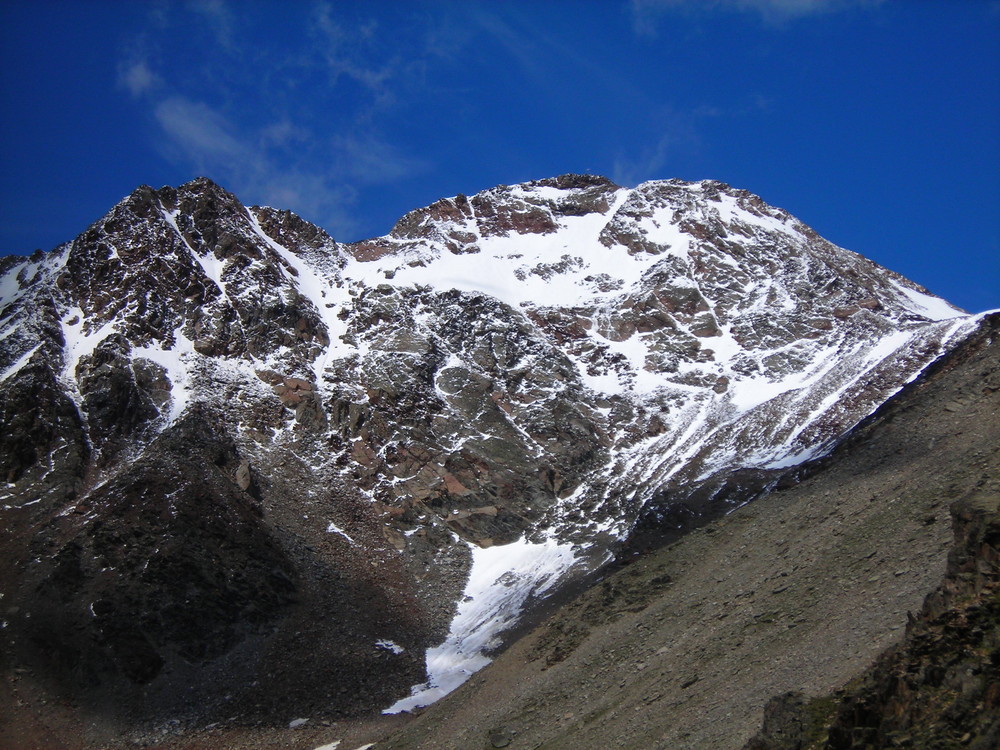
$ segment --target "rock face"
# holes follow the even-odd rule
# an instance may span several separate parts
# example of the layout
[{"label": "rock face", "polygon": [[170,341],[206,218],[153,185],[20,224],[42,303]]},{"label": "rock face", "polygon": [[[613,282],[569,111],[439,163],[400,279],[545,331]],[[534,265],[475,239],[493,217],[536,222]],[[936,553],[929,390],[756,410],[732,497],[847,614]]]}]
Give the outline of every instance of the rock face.
[{"label": "rock face", "polygon": [[739,750],[765,725],[749,747],[784,750],[825,748],[827,735],[841,743],[829,747],[993,747],[1000,710],[996,703],[996,514],[1000,499],[1000,401],[1000,315],[993,315],[978,331],[854,429],[828,456],[787,476],[779,488],[672,543],[637,556],[625,555],[598,581],[519,638],[487,668],[377,744],[380,750],[488,748],[494,732],[503,732],[516,748],[655,748]]},{"label": "rock face", "polygon": [[426,677],[424,651],[439,644],[478,659],[531,600],[605,563],[639,525],[674,524],[723,511],[760,493],[791,467],[828,450],[846,431],[977,327],[974,319],[892,272],[827,242],[782,210],[720,183],[651,182],[626,190],[601,177],[564,176],[442,200],[404,216],[386,237],[345,245],[287,211],[243,205],[206,178],[175,188],[139,188],[73,241],[48,253],[0,261],[0,510],[6,530],[0,563],[12,656],[63,696],[138,717],[251,715],[286,722],[291,709],[341,715],[390,704]]},{"label": "rock face", "polygon": [[1000,498],[995,493],[975,492],[951,505],[955,541],[943,583],[928,596],[920,613],[910,616],[904,639],[883,653],[872,667],[854,679],[848,687],[832,695],[809,699],[801,693],[790,692],[772,699],[765,709],[762,730],[744,746],[744,750],[846,750],[874,747],[966,747],[984,750],[1000,746],[1000,595]]},{"label": "rock face", "polygon": [[930,595],[918,616],[908,626],[905,641],[883,655],[862,679],[860,686],[841,698],[823,746],[832,750],[896,744],[915,747],[962,746],[984,750],[1000,745],[1000,496],[980,491],[957,502],[951,509],[956,543],[950,555],[947,574],[940,588]]}]

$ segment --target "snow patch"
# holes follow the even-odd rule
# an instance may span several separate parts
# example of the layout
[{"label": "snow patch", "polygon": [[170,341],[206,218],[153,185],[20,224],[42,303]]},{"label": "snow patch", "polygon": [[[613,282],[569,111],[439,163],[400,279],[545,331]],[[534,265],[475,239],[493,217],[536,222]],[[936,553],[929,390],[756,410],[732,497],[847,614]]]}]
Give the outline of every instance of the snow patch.
[{"label": "snow patch", "polygon": [[[337,750],[343,741],[338,739],[313,749],[316,750]],[[376,746],[376,743],[368,743],[353,749],[356,750],[370,750]]]},{"label": "snow patch", "polygon": [[14,375],[25,366],[34,354],[41,348],[41,344],[38,344],[32,349],[28,351],[2,373],[0,373],[0,384]]},{"label": "snow patch", "polygon": [[348,293],[334,284],[333,279],[327,278],[287,248],[271,239],[263,229],[253,211],[247,207],[246,212],[255,233],[296,272],[294,282],[301,294],[309,300],[317,311],[322,322],[327,331],[329,343],[322,355],[318,357],[313,364],[313,371],[318,384],[321,380],[326,368],[334,359],[357,353],[357,348],[344,343],[341,338],[348,330],[347,323],[336,315],[342,308],[349,305],[351,301]]},{"label": "snow patch", "polygon": [[0,276],[0,307],[4,307],[15,300],[24,293],[19,280],[19,276],[29,263],[25,262],[14,266],[7,271],[3,276]]},{"label": "snow patch", "polygon": [[395,714],[431,704],[460,686],[473,674],[492,662],[486,654],[500,645],[500,635],[515,624],[529,598],[544,595],[577,562],[573,547],[550,539],[536,544],[523,538],[511,544],[482,548],[469,544],[472,563],[463,596],[444,643],[427,651],[426,659],[428,682],[413,687],[412,694],[384,710],[384,714]]},{"label": "snow patch", "polygon": [[326,530],[329,533],[334,533],[339,535],[346,539],[352,546],[360,546],[349,534],[331,520]]},{"label": "snow patch", "polygon": [[83,311],[78,307],[69,309],[60,322],[64,339],[64,358],[63,379],[75,384],[76,369],[81,358],[91,355],[97,346],[115,330],[115,319],[106,322],[96,330],[86,330],[86,321]]},{"label": "snow patch", "polygon": [[405,648],[388,639],[378,639],[375,644],[379,648],[389,651],[397,655],[404,652]]},{"label": "snow patch", "polygon": [[173,229],[193,257],[199,264],[205,274],[220,290],[225,291],[221,278],[223,270],[224,262],[216,257],[212,251],[204,255],[197,253],[179,228],[176,222],[176,218],[180,213],[179,208],[169,212],[161,207],[161,213],[165,220]]},{"label": "snow patch", "polygon": [[965,317],[966,313],[940,298],[933,295],[923,293],[905,286],[893,280],[892,284],[895,289],[905,300],[903,304],[913,312],[924,317],[934,321],[946,320],[958,317]]},{"label": "snow patch", "polygon": [[161,366],[165,371],[170,384],[171,408],[167,425],[175,423],[191,400],[194,383],[190,371],[192,360],[201,356],[194,349],[193,342],[183,333],[181,325],[174,332],[175,343],[173,347],[166,349],[150,346],[132,349],[132,358],[144,358]]}]

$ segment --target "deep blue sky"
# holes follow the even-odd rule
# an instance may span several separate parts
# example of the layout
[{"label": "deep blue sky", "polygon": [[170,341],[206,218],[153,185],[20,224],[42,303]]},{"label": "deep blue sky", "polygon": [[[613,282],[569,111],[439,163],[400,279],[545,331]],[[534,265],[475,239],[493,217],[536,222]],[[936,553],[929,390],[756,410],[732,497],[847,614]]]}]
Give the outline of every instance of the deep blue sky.
[{"label": "deep blue sky", "polygon": [[987,0],[634,0],[630,2],[240,2],[1,1],[0,16],[0,255],[50,248],[73,237],[139,184],[176,185],[204,173],[245,201],[290,208],[346,241],[385,233],[404,212],[444,196],[568,172],[599,172],[627,185],[655,178],[720,179],[787,209],[832,241],[874,259],[972,311],[1000,307],[1000,3]]}]

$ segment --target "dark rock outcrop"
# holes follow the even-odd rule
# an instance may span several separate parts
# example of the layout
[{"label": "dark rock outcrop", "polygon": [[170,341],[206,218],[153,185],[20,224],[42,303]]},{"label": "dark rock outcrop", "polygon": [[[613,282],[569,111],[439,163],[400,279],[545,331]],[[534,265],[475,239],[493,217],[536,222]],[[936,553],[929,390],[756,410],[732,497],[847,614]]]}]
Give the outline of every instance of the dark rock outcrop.
[{"label": "dark rock outcrop", "polygon": [[860,680],[860,685],[839,696],[823,747],[833,750],[871,747],[967,747],[983,750],[1000,746],[1000,498],[994,494],[975,493],[952,506],[955,546],[949,556],[947,575],[941,587],[929,596],[921,612],[910,620],[904,640],[881,657]]}]

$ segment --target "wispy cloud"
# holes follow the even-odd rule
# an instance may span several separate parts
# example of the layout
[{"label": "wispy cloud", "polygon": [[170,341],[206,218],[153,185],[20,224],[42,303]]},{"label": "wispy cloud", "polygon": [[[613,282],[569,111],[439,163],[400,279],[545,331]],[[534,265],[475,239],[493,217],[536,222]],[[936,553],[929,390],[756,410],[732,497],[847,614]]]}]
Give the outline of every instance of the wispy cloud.
[{"label": "wispy cloud", "polygon": [[158,79],[145,60],[136,60],[119,65],[118,76],[118,82],[134,97],[139,97],[150,91],[157,84]]},{"label": "wispy cloud", "polygon": [[503,6],[504,11],[477,5],[467,11],[474,24],[504,49],[512,68],[520,71],[522,78],[537,90],[531,94],[539,103],[539,108],[547,107],[552,118],[566,116],[565,127],[572,129],[578,127],[578,119],[587,108],[587,102],[580,102],[577,82],[582,79],[588,82],[589,96],[595,99],[615,98],[623,119],[630,119],[629,127],[604,133],[594,148],[608,154],[601,169],[619,184],[632,186],[650,179],[660,178],[673,161],[687,159],[702,147],[701,126],[706,119],[725,115],[718,108],[702,103],[684,107],[665,101],[654,92],[635,83],[629,74],[577,45],[567,42],[566,37],[538,24],[534,18]]},{"label": "wispy cloud", "polygon": [[307,142],[312,135],[308,130],[295,124],[287,117],[283,117],[277,121],[263,128],[260,133],[260,141],[262,146],[285,146]]},{"label": "wispy cloud", "polygon": [[156,104],[154,114],[172,146],[180,150],[180,156],[189,160],[200,170],[217,168],[221,164],[238,163],[249,155],[248,150],[232,132],[232,128],[219,113],[203,103],[190,101],[182,96],[173,96]]},{"label": "wispy cloud", "polygon": [[512,8],[504,8],[503,16],[490,8],[476,5],[466,10],[473,25],[483,31],[501,45],[512,62],[516,64],[525,78],[549,96],[557,96],[567,89],[567,79],[574,81],[584,77],[598,89],[615,92],[620,96],[632,99],[637,106],[653,106],[646,94],[633,84],[627,76],[615,72],[576,45],[567,43],[556,34],[542,27],[532,17],[526,17]]},{"label": "wispy cloud", "polygon": [[364,134],[352,134],[334,138],[334,145],[344,171],[364,184],[383,184],[399,180],[424,170],[427,164],[421,159],[404,154],[399,148],[387,141]]},{"label": "wispy cloud", "polygon": [[386,65],[379,71],[362,61],[362,50],[375,39],[378,25],[374,20],[355,25],[349,29],[345,27],[344,22],[336,18],[333,6],[327,2],[321,2],[316,5],[313,15],[315,22],[310,31],[319,42],[318,50],[333,76],[347,75],[374,89],[380,88],[388,76]]},{"label": "wispy cloud", "polygon": [[214,33],[217,42],[224,47],[231,50],[235,48],[235,30],[236,16],[224,0],[191,0],[190,7],[207,22]]},{"label": "wispy cloud", "polygon": [[611,178],[617,184],[628,187],[633,187],[644,181],[654,178],[659,175],[666,164],[668,156],[673,145],[673,138],[668,134],[662,134],[654,144],[644,147],[638,155],[626,154],[619,154],[614,160]]},{"label": "wispy cloud", "polygon": [[[400,95],[412,96],[412,67],[426,51],[412,44],[408,49],[380,37],[376,25],[363,19],[343,20],[330,3],[320,3],[300,13],[302,44],[294,47],[262,44],[258,34],[253,44],[242,42],[248,22],[223,0],[201,0],[181,6],[154,7],[148,28],[131,43],[119,66],[118,85],[147,107],[155,128],[153,142],[164,157],[194,174],[204,174],[234,190],[245,200],[290,208],[341,236],[366,231],[351,216],[362,189],[407,179],[429,168],[427,157],[407,154],[382,135],[379,117],[395,108]],[[192,33],[218,42],[207,46],[193,45],[198,60],[172,68],[172,48],[154,56],[151,50],[177,43],[177,30],[193,24]]]},{"label": "wispy cloud", "polygon": [[712,108],[702,107],[689,111],[682,111],[675,108],[661,107],[653,130],[654,134],[645,144],[622,150],[615,156],[611,178],[617,183],[624,186],[634,186],[647,180],[662,178],[664,169],[675,158],[697,152],[702,146],[699,125],[704,119],[718,116],[722,113]]},{"label": "wispy cloud", "polygon": [[[305,169],[299,160],[284,160],[282,146],[304,135],[285,120],[265,128],[259,133],[243,131],[219,112],[203,102],[192,101],[180,96],[172,96],[156,104],[154,115],[165,137],[160,146],[166,157],[189,165],[198,173],[211,176],[243,196],[252,196],[253,201],[282,208],[291,207],[308,218],[321,223],[336,234],[353,233],[358,227],[349,210],[356,200],[357,191],[320,170]],[[280,147],[275,151],[268,148],[269,143]]]},{"label": "wispy cloud", "polygon": [[885,0],[630,0],[634,29],[641,36],[655,36],[661,19],[669,12],[681,12],[691,14],[702,14],[715,11],[732,11],[754,13],[767,23],[784,23],[795,19],[843,11],[852,8],[875,7]]}]

